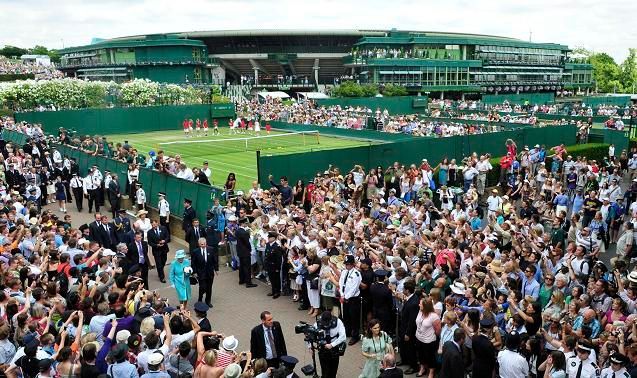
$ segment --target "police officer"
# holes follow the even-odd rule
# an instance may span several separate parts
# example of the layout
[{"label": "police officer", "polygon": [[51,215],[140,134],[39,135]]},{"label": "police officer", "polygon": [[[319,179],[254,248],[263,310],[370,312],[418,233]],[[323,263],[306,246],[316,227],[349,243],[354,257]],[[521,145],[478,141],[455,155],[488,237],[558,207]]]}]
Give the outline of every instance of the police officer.
[{"label": "police officer", "polygon": [[[520,377],[527,377],[529,374],[529,366],[527,360],[518,351],[521,344],[521,339],[520,334],[513,330],[506,338],[506,348],[498,353],[497,357],[497,361],[499,365],[499,378]],[[475,375],[478,372],[474,372]]]},{"label": "police officer", "polygon": [[196,217],[196,213],[194,209],[192,207],[192,202],[190,199],[186,198],[182,201],[184,201],[184,210],[182,218],[183,219],[182,224],[182,228],[184,231],[188,231],[192,226],[192,222]]},{"label": "police officer", "polygon": [[88,205],[89,213],[92,213],[93,207],[95,205],[95,211],[98,212],[100,211],[100,204],[98,200],[98,187],[94,181],[94,177],[91,171],[84,179],[83,185],[84,193],[88,200]]},{"label": "police officer", "polygon": [[597,364],[589,359],[590,354],[594,346],[587,340],[581,339],[576,348],[576,354],[567,360],[567,372],[569,377],[576,378],[600,378],[600,370]]},{"label": "police officer", "polygon": [[324,311],[317,320],[315,327],[326,331],[326,341],[325,345],[319,348],[318,353],[320,364],[322,378],[336,378],[341,353],[339,351],[344,352],[344,344],[346,341],[346,333],[344,323],[338,318],[333,316],[330,311]]},{"label": "police officer", "polygon": [[385,280],[388,274],[388,272],[384,270],[378,270],[374,272],[376,280],[376,282],[371,285],[370,289],[371,307],[373,318],[377,319],[380,321],[382,329],[392,334],[391,330],[393,325],[392,321],[393,307],[393,297],[391,289],[385,284]]},{"label": "police officer", "polygon": [[610,367],[606,368],[601,371],[601,378],[630,378],[631,376],[626,369],[626,367],[629,361],[628,357],[620,353],[613,353],[610,357]]},{"label": "police officer", "polygon": [[83,208],[83,180],[79,178],[77,173],[73,173],[70,182],[70,187],[73,194],[73,198],[76,204],[78,212],[81,212]]},{"label": "police officer", "polygon": [[166,194],[163,192],[159,192],[158,195],[159,198],[158,203],[159,221],[160,225],[166,227],[167,230],[170,231],[169,226],[170,207],[169,203],[166,199]]},{"label": "police officer", "polygon": [[265,247],[265,268],[271,283],[272,292],[267,295],[275,299],[279,297],[281,293],[281,273],[283,262],[283,251],[277,240],[277,233],[271,230],[268,234],[268,240]]},{"label": "police officer", "polygon": [[353,255],[345,255],[345,265],[346,269],[341,274],[339,281],[339,287],[341,295],[341,302],[343,305],[343,316],[345,320],[347,334],[351,337],[349,345],[353,345],[359,341],[360,315],[361,302],[360,297],[360,286],[362,279],[360,272],[355,267],[356,262]]}]

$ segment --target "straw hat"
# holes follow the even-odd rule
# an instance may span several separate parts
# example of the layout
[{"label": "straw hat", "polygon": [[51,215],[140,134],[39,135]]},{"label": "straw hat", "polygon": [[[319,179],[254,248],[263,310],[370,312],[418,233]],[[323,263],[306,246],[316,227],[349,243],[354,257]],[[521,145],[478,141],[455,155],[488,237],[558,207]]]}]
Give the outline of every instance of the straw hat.
[{"label": "straw hat", "polygon": [[501,273],[504,271],[504,267],[502,265],[501,260],[497,259],[495,259],[488,265],[489,269],[495,273]]}]

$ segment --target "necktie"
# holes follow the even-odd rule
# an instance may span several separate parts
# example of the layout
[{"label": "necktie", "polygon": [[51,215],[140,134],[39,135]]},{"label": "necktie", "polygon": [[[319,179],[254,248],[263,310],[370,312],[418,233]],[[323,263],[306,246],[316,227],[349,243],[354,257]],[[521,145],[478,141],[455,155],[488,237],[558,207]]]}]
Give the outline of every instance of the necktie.
[{"label": "necktie", "polygon": [[139,257],[139,263],[144,265],[145,261],[143,254],[143,250],[141,242],[138,242],[137,245]]},{"label": "necktie", "polygon": [[267,335],[269,344],[271,349],[273,359],[277,357],[277,354],[273,336],[271,329],[272,328],[267,328]]},{"label": "necktie", "polygon": [[580,364],[577,371],[576,376],[575,378],[581,378],[582,371],[583,365],[583,361],[580,361]]},{"label": "necktie", "polygon": [[196,239],[199,239],[199,231],[197,227],[195,230]]},{"label": "necktie", "polygon": [[204,249],[202,249],[202,253],[204,258],[204,263],[207,264],[207,251]]}]

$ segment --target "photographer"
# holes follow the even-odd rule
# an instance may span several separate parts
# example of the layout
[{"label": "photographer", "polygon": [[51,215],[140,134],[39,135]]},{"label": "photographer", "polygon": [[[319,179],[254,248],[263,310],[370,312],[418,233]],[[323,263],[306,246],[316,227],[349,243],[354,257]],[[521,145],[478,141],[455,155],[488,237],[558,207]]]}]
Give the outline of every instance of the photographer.
[{"label": "photographer", "polygon": [[318,352],[321,369],[321,377],[326,378],[336,378],[339,364],[339,358],[344,352],[346,337],[345,327],[342,321],[338,318],[333,316],[330,311],[324,311],[313,326],[317,329],[325,332],[324,340],[319,340],[319,347]]}]

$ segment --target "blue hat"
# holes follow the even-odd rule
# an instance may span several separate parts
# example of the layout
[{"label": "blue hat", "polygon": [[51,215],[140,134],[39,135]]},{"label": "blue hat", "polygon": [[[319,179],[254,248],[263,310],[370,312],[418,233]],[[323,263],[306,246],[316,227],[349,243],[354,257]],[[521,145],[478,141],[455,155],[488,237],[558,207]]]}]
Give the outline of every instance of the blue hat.
[{"label": "blue hat", "polygon": [[194,310],[199,313],[207,313],[208,309],[209,311],[209,306],[202,302],[196,302],[194,305]]},{"label": "blue hat", "polygon": [[292,368],[298,363],[298,359],[292,356],[283,356],[280,358],[282,363],[287,367],[291,367]]},{"label": "blue hat", "polygon": [[182,259],[186,257],[185,251],[183,250],[177,250],[175,256],[176,259]]},{"label": "blue hat", "polygon": [[494,326],[495,324],[495,322],[493,318],[491,317],[486,317],[481,320],[480,321],[480,327],[485,328],[490,328]]},{"label": "blue hat", "polygon": [[23,342],[25,346],[33,343],[38,342],[37,335],[37,333],[33,332],[32,332],[25,334],[23,337]]},{"label": "blue hat", "polygon": [[374,273],[377,277],[384,278],[386,278],[388,274],[389,273],[385,270],[381,269],[380,270],[376,270]]}]

